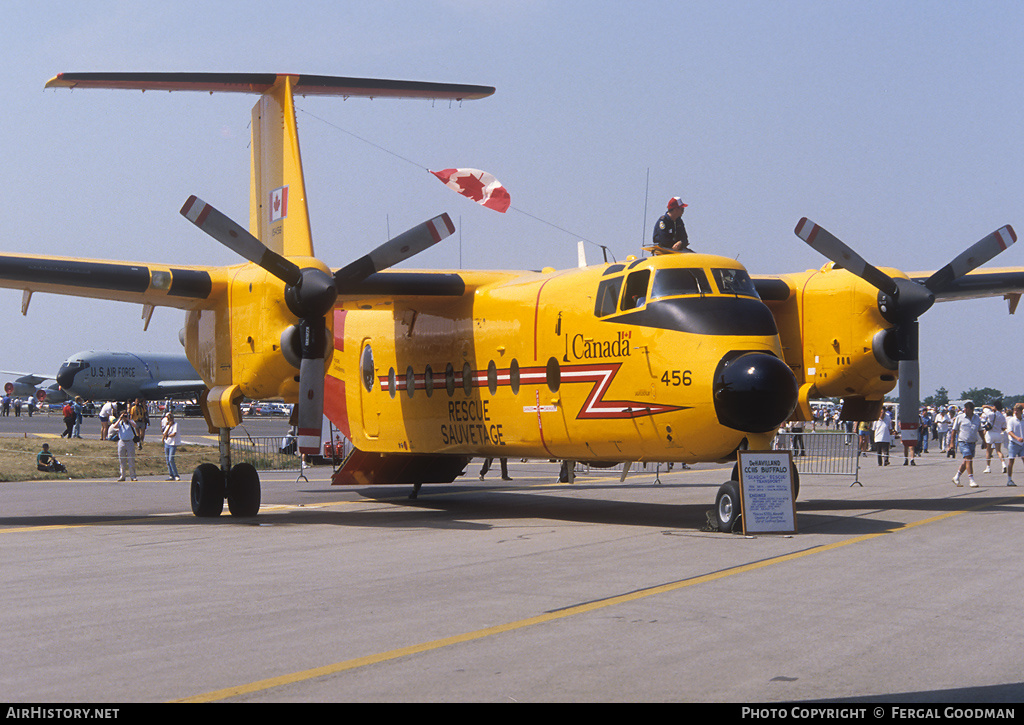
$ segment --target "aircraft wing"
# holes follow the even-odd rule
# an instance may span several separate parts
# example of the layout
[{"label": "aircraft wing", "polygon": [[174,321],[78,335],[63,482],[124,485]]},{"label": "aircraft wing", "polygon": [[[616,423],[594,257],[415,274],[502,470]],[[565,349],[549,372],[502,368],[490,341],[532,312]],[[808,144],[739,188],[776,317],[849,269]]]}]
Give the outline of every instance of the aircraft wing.
[{"label": "aircraft wing", "polygon": [[[1024,268],[997,268],[973,271],[953,281],[947,283],[934,293],[936,301],[949,301],[1003,296],[1008,297],[1024,295]],[[781,301],[787,299],[792,291],[789,283],[778,277],[764,275],[751,277],[763,301]],[[908,278],[923,285],[935,272],[908,272]]]},{"label": "aircraft wing", "polygon": [[139,263],[30,255],[0,254],[0,288],[22,289],[27,293],[41,292],[137,303],[145,305],[193,309],[211,307],[212,301],[224,293],[227,286],[228,274],[225,268],[188,266],[174,267]]},{"label": "aircraft wing", "polygon": [[12,371],[4,371],[0,370],[0,376],[13,376],[13,382],[33,386],[37,386],[41,383],[48,380],[56,382],[53,375],[27,373]]},{"label": "aircraft wing", "polygon": [[[1024,294],[1024,268],[998,268],[973,271],[945,285],[935,293],[936,301],[960,300],[998,296],[1019,295]],[[933,272],[912,272],[907,275],[914,281],[922,283],[931,276]]]},{"label": "aircraft wing", "polygon": [[156,399],[191,396],[199,396],[208,386],[201,380],[163,380],[143,384],[140,388],[140,394],[147,399]]}]

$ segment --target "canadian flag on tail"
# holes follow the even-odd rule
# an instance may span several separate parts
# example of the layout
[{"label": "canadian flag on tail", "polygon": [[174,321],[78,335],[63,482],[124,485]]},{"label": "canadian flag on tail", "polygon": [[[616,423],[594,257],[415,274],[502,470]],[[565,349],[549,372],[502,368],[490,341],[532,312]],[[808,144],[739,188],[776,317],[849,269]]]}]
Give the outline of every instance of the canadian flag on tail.
[{"label": "canadian flag on tail", "polygon": [[440,171],[429,171],[450,188],[486,207],[496,211],[504,213],[510,206],[510,196],[508,192],[494,176],[481,170],[465,168],[453,168]]}]

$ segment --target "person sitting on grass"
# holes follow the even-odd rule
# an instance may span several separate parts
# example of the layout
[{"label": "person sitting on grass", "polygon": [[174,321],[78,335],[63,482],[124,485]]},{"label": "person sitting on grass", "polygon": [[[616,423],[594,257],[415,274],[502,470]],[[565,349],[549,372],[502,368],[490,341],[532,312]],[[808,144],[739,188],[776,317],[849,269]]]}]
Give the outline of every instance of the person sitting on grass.
[{"label": "person sitting on grass", "polygon": [[49,445],[44,443],[41,450],[37,455],[37,470],[47,472],[57,472],[66,473],[66,467],[57,460],[49,450]]}]

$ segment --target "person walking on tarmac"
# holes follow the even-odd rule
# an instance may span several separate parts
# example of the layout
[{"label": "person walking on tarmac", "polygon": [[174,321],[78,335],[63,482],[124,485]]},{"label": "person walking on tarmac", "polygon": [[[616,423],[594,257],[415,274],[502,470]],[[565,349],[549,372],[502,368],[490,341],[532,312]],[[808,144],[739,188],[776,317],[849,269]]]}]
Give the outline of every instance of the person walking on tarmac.
[{"label": "person walking on tarmac", "polygon": [[960,481],[962,473],[966,470],[969,477],[969,486],[973,488],[979,487],[973,476],[973,461],[976,451],[976,445],[979,440],[984,440],[983,433],[983,426],[980,416],[976,415],[973,401],[967,401],[964,405],[963,412],[957,416],[953,423],[951,440],[958,449],[963,460],[952,480],[957,487],[963,486]]},{"label": "person walking on tarmac", "polygon": [[682,218],[683,212],[688,205],[682,202],[681,197],[673,197],[668,201],[666,213],[656,223],[653,236],[653,243],[659,247],[680,252],[692,252],[688,245],[688,238]]}]

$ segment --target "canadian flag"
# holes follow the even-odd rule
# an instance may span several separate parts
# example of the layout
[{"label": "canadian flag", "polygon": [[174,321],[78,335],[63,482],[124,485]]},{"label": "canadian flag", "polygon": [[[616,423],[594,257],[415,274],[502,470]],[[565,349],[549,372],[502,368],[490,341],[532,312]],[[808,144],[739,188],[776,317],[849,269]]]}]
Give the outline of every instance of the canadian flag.
[{"label": "canadian flag", "polygon": [[494,176],[481,170],[466,168],[453,168],[440,171],[429,171],[448,187],[486,207],[496,211],[504,213],[510,206],[510,196],[508,192]]},{"label": "canadian flag", "polygon": [[270,221],[275,222],[287,217],[288,185],[274,190],[270,193]]}]

